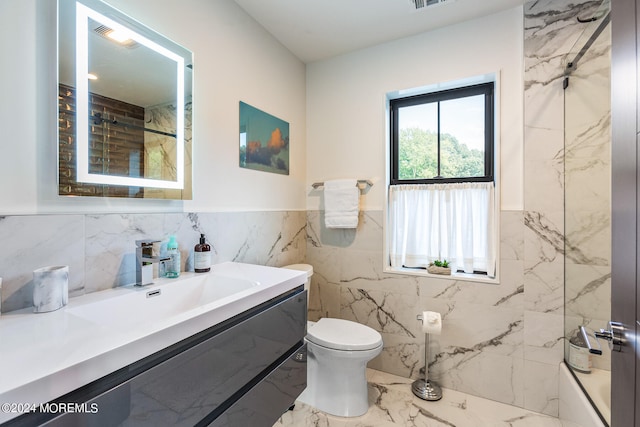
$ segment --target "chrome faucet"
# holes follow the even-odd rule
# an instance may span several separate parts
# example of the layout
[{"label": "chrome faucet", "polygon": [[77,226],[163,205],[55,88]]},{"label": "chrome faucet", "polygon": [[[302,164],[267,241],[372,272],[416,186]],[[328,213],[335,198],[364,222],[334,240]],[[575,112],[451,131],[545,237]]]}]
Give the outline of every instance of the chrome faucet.
[{"label": "chrome faucet", "polygon": [[161,242],[159,240],[149,239],[144,239],[140,240],[136,240],[136,286],[145,286],[153,283],[153,264],[169,260],[169,257],[161,257],[153,255],[153,244]]}]

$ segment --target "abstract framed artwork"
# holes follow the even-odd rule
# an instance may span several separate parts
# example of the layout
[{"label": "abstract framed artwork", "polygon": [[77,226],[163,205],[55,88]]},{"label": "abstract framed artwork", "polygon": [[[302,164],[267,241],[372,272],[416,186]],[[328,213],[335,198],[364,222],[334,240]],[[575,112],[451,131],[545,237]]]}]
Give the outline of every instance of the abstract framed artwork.
[{"label": "abstract framed artwork", "polygon": [[240,167],[285,175],[289,175],[289,123],[241,101],[239,105],[239,120],[240,144],[239,161]]}]

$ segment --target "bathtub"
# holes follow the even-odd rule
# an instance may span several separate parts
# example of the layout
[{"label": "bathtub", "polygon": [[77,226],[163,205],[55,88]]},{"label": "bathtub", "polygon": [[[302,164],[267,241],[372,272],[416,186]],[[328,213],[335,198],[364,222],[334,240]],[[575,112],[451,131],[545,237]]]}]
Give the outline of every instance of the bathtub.
[{"label": "bathtub", "polygon": [[602,417],[606,420],[607,424],[604,423],[586,396],[568,368],[565,363],[561,363],[559,377],[559,418],[564,421],[568,421],[582,427],[605,427],[610,424],[610,372],[599,369],[593,369],[591,374],[581,374],[576,372],[583,386],[588,392],[594,404],[597,405]]}]

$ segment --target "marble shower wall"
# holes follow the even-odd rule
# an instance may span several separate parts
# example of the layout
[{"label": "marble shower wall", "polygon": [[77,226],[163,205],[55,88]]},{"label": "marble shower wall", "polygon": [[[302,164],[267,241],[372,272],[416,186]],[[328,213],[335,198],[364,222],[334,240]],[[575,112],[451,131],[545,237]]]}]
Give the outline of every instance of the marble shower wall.
[{"label": "marble shower wall", "polygon": [[[173,199],[191,200],[192,196],[192,170],[193,166],[192,147],[192,99],[189,95],[185,104],[184,143],[185,150],[184,165],[185,190],[175,189],[146,188],[144,192],[144,198]],[[144,132],[145,148],[144,159],[155,159],[154,154],[160,153],[162,160],[159,169],[152,172],[160,172],[160,176],[151,176],[156,179],[175,180],[177,175],[176,139],[150,132]],[[146,129],[152,129],[172,134],[176,134],[176,106],[172,104],[166,104],[145,109],[145,125]],[[145,168],[153,169],[153,165],[145,164]],[[146,177],[150,177],[147,169]]]},{"label": "marble shower wall", "polygon": [[[525,232],[524,259],[525,351],[524,368],[525,408],[553,415],[558,414],[558,365],[563,359],[563,338],[565,254],[565,216],[564,207],[565,187],[564,164],[565,156],[564,139],[565,125],[563,81],[567,55],[587,25],[577,22],[577,17],[590,17],[602,1],[542,0],[525,2],[524,9],[525,102],[524,107],[525,126],[524,195],[525,210],[524,214]],[[588,190],[591,184],[579,182],[585,177],[575,173],[570,179],[578,180],[578,185]],[[594,232],[583,221],[582,238]],[[573,242],[580,248],[584,242],[579,238]],[[530,392],[541,388],[545,389],[545,393]],[[566,230],[574,236],[579,230]]]},{"label": "marble shower wall", "polygon": [[4,312],[32,306],[32,270],[49,265],[70,265],[69,293],[71,297],[133,283],[135,282],[135,239],[162,238],[172,234],[176,234],[182,255],[183,271],[193,271],[193,247],[198,242],[200,233],[205,233],[212,248],[212,263],[234,261],[279,266],[304,261],[306,249],[306,212],[302,211],[271,212],[142,214],[53,215],[0,216],[0,275],[2,279],[2,308]]},{"label": "marble shower wall", "polygon": [[521,407],[525,400],[523,362],[525,329],[523,272],[524,228],[522,211],[501,211],[501,236],[500,285],[427,277],[383,273],[383,211],[361,211],[358,230],[325,229],[323,212],[312,211],[308,213],[307,261],[314,266],[310,298],[309,317],[313,321],[323,317],[345,318],[367,325],[382,333],[384,344],[382,354],[368,364],[372,368],[409,378],[419,378],[424,364],[424,338],[416,315],[426,310],[440,311],[443,316],[443,334],[431,339],[430,351],[431,355],[430,376],[445,387]]},{"label": "marble shower wall", "polygon": [[[578,63],[577,69],[571,74],[568,87],[565,92],[565,134],[566,142],[564,154],[565,170],[565,239],[566,243],[565,282],[565,337],[570,338],[579,326],[583,324],[595,330],[605,327],[611,316],[611,306],[605,302],[611,301],[611,159],[610,68],[611,34],[609,25]],[[603,346],[604,355],[592,358],[594,367],[610,370],[611,354],[608,346]],[[592,32],[586,31],[577,46]],[[568,339],[565,343],[568,352]]]}]

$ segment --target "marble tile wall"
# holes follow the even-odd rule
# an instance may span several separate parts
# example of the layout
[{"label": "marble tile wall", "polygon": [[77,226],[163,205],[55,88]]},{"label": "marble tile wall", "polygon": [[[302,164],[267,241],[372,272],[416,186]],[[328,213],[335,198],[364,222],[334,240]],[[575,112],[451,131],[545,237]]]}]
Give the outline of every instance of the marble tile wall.
[{"label": "marble tile wall", "polygon": [[419,378],[424,364],[424,337],[415,316],[425,310],[439,311],[443,317],[443,335],[433,337],[430,346],[430,376],[445,387],[521,407],[524,403],[524,379],[523,364],[525,324],[523,275],[524,227],[522,211],[501,211],[501,240],[500,285],[418,276],[383,273],[383,211],[361,211],[358,230],[337,230],[324,228],[323,211],[309,211],[308,216],[307,262],[314,266],[309,307],[309,320],[325,317],[344,318],[368,325],[381,333],[385,344],[382,354],[368,364],[372,368],[409,378]]},{"label": "marble tile wall", "polygon": [[[184,168],[185,186],[184,190],[174,189],[148,188],[144,190],[144,198],[192,200],[192,169],[193,165],[192,146],[192,100],[190,95],[185,105],[184,142]],[[175,139],[145,131],[145,159],[154,159],[153,153],[162,152],[162,161],[160,167],[161,175],[152,177],[157,179],[174,180],[177,175],[176,144]],[[176,105],[166,104],[145,109],[145,125],[147,129],[153,129],[164,132],[176,133]],[[150,177],[147,169],[146,177]],[[146,169],[151,166],[145,165]]]},{"label": "marble tile wall", "polygon": [[69,265],[70,271],[69,293],[71,297],[133,283],[135,282],[135,240],[145,238],[163,238],[172,234],[176,234],[182,255],[183,271],[193,271],[193,247],[198,242],[200,233],[205,233],[212,248],[212,263],[235,261],[277,266],[300,262],[305,259],[306,245],[306,212],[302,211],[272,212],[141,214],[49,215],[2,216],[0,222],[0,275],[3,279],[1,296],[3,312],[32,306],[32,270],[49,265]]},{"label": "marble tile wall", "polygon": [[[611,306],[605,302],[611,301],[611,160],[610,67],[611,33],[608,25],[579,62],[576,70],[572,72],[565,94],[565,135],[566,143],[564,152],[565,174],[565,239],[566,245],[565,260],[565,337],[570,338],[581,324],[595,330],[603,329],[611,317]],[[594,367],[610,370],[610,352],[606,344],[603,348],[604,356],[592,358]],[[593,31],[586,31],[582,40]],[[568,348],[568,339],[564,344]]]},{"label": "marble tile wall", "polygon": [[[565,234],[570,235],[577,249],[585,243],[584,237],[599,233],[584,221],[579,226],[582,230],[565,229],[565,214],[564,209],[565,189],[565,122],[563,80],[568,54],[587,25],[577,22],[577,17],[591,17],[602,1],[547,0],[526,2],[524,6],[525,117],[524,208],[525,237],[524,254],[524,290],[525,346],[524,369],[525,408],[553,415],[558,414],[558,365],[563,359],[564,339],[563,320],[564,314]],[[578,179],[578,186],[588,189],[590,184],[577,174],[572,174],[567,182]]]}]

